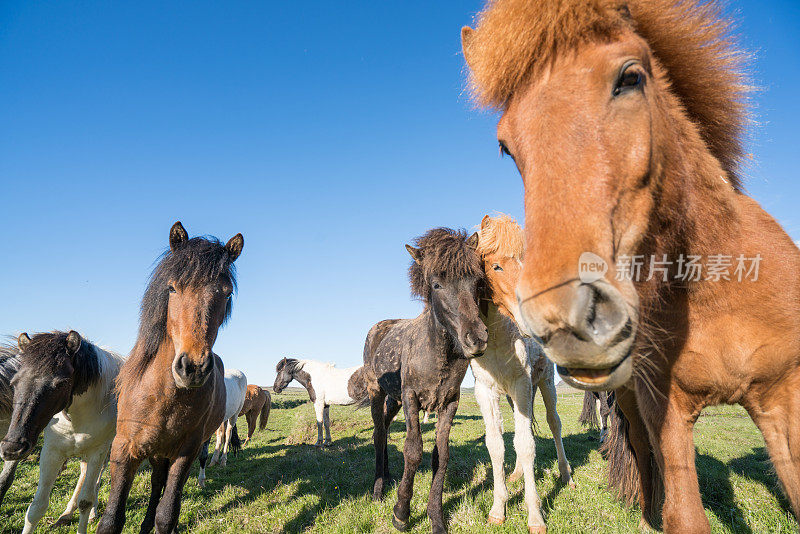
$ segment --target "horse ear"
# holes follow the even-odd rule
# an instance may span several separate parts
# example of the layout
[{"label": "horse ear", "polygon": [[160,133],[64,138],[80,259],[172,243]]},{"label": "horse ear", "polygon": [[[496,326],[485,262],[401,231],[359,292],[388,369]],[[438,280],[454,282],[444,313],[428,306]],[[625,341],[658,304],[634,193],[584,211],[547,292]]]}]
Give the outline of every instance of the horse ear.
[{"label": "horse ear", "polygon": [[234,261],[238,258],[242,251],[244,243],[243,235],[241,233],[237,233],[236,235],[229,240],[225,246],[225,247],[228,252],[232,263]]},{"label": "horse ear", "polygon": [[470,43],[474,34],[474,30],[468,26],[464,26],[461,30],[461,34],[462,52],[464,56],[466,62],[468,66],[470,65],[469,56],[469,49]]},{"label": "horse ear", "polygon": [[68,352],[72,355],[76,354],[79,350],[81,346],[82,341],[81,337],[79,333],[73,330],[69,332],[66,339]]},{"label": "horse ear", "polygon": [[23,332],[18,337],[18,344],[20,351],[24,351],[31,341],[31,339],[27,333]]},{"label": "horse ear", "polygon": [[482,230],[488,227],[491,223],[491,218],[487,213],[482,219],[480,226],[481,230]]},{"label": "horse ear", "polygon": [[476,232],[470,236],[466,241],[466,245],[471,248],[475,250],[477,250],[478,243],[479,239],[479,236],[477,232]]},{"label": "horse ear", "polygon": [[189,238],[187,232],[179,220],[171,227],[169,238],[170,249],[174,251],[177,247],[186,242]]},{"label": "horse ear", "polygon": [[418,265],[422,265],[422,252],[421,250],[410,245],[406,244],[406,249],[414,260]]}]

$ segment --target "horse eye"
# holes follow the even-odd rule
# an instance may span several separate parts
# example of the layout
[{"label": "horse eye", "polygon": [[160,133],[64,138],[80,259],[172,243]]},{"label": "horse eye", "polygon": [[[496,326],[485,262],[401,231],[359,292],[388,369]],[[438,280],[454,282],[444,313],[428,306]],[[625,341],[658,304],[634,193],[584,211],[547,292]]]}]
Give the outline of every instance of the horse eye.
[{"label": "horse eye", "polygon": [[493,264],[493,270],[494,270],[498,272],[503,272],[503,268],[498,264]]},{"label": "horse eye", "polygon": [[513,158],[513,157],[505,143],[502,141],[498,141],[499,145],[500,153],[501,157],[506,155]]},{"label": "horse eye", "polygon": [[624,67],[616,82],[613,92],[614,96],[618,96],[624,92],[641,86],[643,79],[643,75],[640,68],[635,64],[631,64]]},{"label": "horse eye", "polygon": [[437,282],[434,282],[433,285],[433,289],[437,290],[440,289],[441,289],[441,285]]},{"label": "horse eye", "polygon": [[173,285],[169,285],[168,288],[169,293],[175,293],[176,291]]}]

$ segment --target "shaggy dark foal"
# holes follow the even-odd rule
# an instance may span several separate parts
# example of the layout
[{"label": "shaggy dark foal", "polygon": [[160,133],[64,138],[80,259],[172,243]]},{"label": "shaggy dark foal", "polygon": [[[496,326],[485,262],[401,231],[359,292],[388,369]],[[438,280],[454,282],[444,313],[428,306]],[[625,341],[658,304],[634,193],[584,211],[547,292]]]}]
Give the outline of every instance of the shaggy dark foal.
[{"label": "shaggy dark foal", "polygon": [[394,526],[403,532],[408,526],[414,476],[421,461],[423,446],[419,418],[420,410],[437,413],[436,441],[432,456],[433,478],[427,508],[434,534],[446,532],[442,508],[442,494],[449,453],[449,433],[460,398],[460,386],[469,365],[469,358],[481,355],[487,347],[488,332],[479,317],[478,298],[484,279],[481,261],[476,251],[477,233],[468,239],[466,233],[441,228],[431,230],[416,241],[416,247],[405,245],[413,259],[409,272],[413,295],[422,299],[425,305],[423,312],[415,319],[385,320],[373,326],[367,337],[364,352],[364,366],[351,377],[349,385],[350,395],[369,402],[374,423],[373,435],[376,461],[373,498],[382,499],[389,477],[387,439],[388,428],[402,401],[406,423],[406,437],[404,449],[404,469],[392,520]]}]

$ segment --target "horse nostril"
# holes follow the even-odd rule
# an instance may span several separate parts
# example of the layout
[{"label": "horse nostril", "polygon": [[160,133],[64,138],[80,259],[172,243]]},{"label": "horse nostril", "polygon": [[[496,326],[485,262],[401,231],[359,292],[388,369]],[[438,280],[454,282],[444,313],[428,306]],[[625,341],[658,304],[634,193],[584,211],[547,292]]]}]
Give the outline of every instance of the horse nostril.
[{"label": "horse nostril", "polygon": [[615,291],[610,291],[592,284],[584,284],[578,287],[576,297],[570,315],[570,321],[574,335],[585,341],[591,341],[600,346],[606,346],[613,343],[629,321],[624,301]]}]

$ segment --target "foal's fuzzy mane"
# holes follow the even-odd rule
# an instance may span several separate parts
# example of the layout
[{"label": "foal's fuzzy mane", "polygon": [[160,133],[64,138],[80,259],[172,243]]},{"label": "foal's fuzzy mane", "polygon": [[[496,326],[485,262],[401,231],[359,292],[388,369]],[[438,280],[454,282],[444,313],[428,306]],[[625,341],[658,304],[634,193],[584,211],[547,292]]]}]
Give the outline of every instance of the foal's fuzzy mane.
[{"label": "foal's fuzzy mane", "polygon": [[431,277],[436,276],[443,277],[446,281],[464,277],[476,277],[480,280],[484,278],[481,260],[476,251],[467,244],[467,233],[463,230],[454,230],[447,228],[434,228],[415,240],[415,246],[422,252],[422,267],[413,260],[409,268],[409,276],[412,294],[422,299],[427,303],[430,299],[431,286],[430,281]]},{"label": "foal's fuzzy mane", "polygon": [[549,66],[555,57],[588,42],[606,42],[631,29],[646,41],[657,61],[665,70],[672,88],[692,121],[697,125],[706,144],[728,173],[734,186],[738,189],[742,187],[735,171],[743,156],[742,134],[748,122],[747,95],[750,90],[744,71],[747,55],[737,48],[731,35],[731,21],[723,16],[721,7],[716,1],[688,0],[488,0],[486,7],[476,18],[476,29],[467,40],[465,54],[470,71],[469,87],[479,105],[504,109],[519,86]]},{"label": "foal's fuzzy mane", "polygon": [[[167,309],[169,294],[169,284],[175,284],[178,288],[199,287],[212,283],[222,277],[227,277],[236,291],[236,274],[235,267],[228,251],[219,240],[213,237],[195,237],[181,244],[174,250],[168,249],[162,256],[152,273],[141,304],[139,335],[128,359],[121,369],[117,379],[118,388],[123,388],[128,384],[136,384],[155,356],[166,335]],[[230,317],[233,299],[229,299],[225,313],[225,322]]]},{"label": "foal's fuzzy mane", "polygon": [[13,400],[13,389],[9,383],[19,368],[18,349],[16,342],[13,342],[0,344],[0,415],[7,416],[11,413]]},{"label": "foal's fuzzy mane", "polygon": [[[35,376],[43,376],[55,361],[59,362],[70,357],[68,353],[67,342],[68,333],[57,331],[47,333],[39,333],[32,336],[30,342],[19,356],[20,368],[27,368],[32,367]],[[84,393],[101,378],[102,370],[101,363],[93,344],[86,339],[82,339],[81,346],[72,359],[72,364],[74,369],[73,382],[73,395],[76,396]]]},{"label": "foal's fuzzy mane", "polygon": [[479,255],[493,254],[497,254],[522,260],[524,251],[524,238],[522,229],[514,219],[505,214],[497,214],[499,215],[487,218],[487,224],[482,224],[478,232],[479,236],[477,251]]}]

